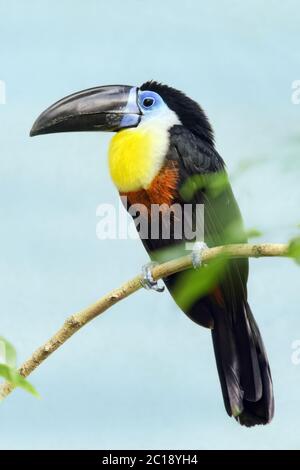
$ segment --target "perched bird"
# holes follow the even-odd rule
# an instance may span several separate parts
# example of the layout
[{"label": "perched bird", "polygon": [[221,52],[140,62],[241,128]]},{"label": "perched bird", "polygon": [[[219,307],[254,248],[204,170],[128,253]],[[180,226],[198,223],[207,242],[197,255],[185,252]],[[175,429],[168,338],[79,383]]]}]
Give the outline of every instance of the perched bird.
[{"label": "perched bird", "polygon": [[[200,106],[180,91],[154,81],[150,81],[139,87],[117,85],[92,88],[71,95],[57,102],[41,114],[32,127],[31,135],[76,131],[115,131],[109,150],[109,163],[112,179],[121,195],[126,197],[127,209],[138,203],[146,209],[144,215],[152,224],[157,222],[151,215],[151,206],[158,204],[168,208],[175,204],[183,207],[186,202],[182,195],[181,187],[196,176],[204,177],[201,185],[192,193],[192,218],[197,204],[204,204],[204,239],[208,246],[230,243],[246,242],[241,215],[229,183],[216,192],[209,191],[208,185],[209,177],[225,173],[225,163],[215,149],[213,131],[208,119]],[[269,364],[261,336],[247,300],[248,259],[234,259],[229,261],[213,289],[196,300],[183,311],[196,323],[211,329],[215,355],[226,411],[242,425],[251,426],[270,422],[274,412],[273,388]],[[151,237],[151,229],[142,242],[154,260],[158,249],[179,243],[172,230],[169,237],[163,238],[161,221],[158,237]],[[176,301],[176,285],[179,274],[175,274],[163,280]],[[145,286],[160,290],[151,277],[150,270],[145,270]],[[231,226],[239,226],[238,232],[229,232]],[[189,225],[194,226],[194,220],[184,220]]]}]

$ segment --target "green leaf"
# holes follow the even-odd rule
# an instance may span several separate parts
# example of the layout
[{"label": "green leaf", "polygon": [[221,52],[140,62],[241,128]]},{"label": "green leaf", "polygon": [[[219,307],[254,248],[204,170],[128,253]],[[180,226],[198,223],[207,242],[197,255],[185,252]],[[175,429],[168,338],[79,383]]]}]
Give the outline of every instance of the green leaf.
[{"label": "green leaf", "polygon": [[187,179],[181,187],[180,190],[180,194],[182,198],[186,201],[190,201],[198,190],[202,189],[204,185],[204,178],[203,176],[199,174],[200,175],[194,175]]},{"label": "green leaf", "polygon": [[224,257],[220,257],[211,261],[208,265],[196,270],[193,269],[186,271],[180,275],[178,280],[175,285],[174,296],[177,303],[182,309],[187,310],[199,299],[212,291],[216,287],[223,275],[227,265],[228,259]]},{"label": "green leaf", "polygon": [[269,161],[270,161],[270,157],[262,155],[256,158],[250,157],[252,158],[246,158],[240,161],[234,175],[235,177],[240,175],[240,174],[252,169],[253,168],[257,168],[257,166],[265,163]]},{"label": "green leaf", "polygon": [[224,190],[228,187],[229,183],[228,176],[225,171],[224,171],[209,175],[208,186],[208,191],[211,196],[216,197]]},{"label": "green leaf", "polygon": [[24,377],[21,376],[15,368],[11,367],[6,364],[0,364],[0,376],[1,376],[6,380],[16,387],[19,387],[39,398],[40,397],[38,393],[31,383],[27,381]]},{"label": "green leaf", "polygon": [[239,243],[245,241],[246,237],[246,233],[242,222],[240,218],[234,218],[231,223],[227,224],[224,228],[222,233],[220,233],[220,239],[222,240],[222,244]]},{"label": "green leaf", "polygon": [[246,234],[247,238],[258,238],[262,236],[263,235],[262,232],[257,229],[253,228],[251,229],[246,230]]},{"label": "green leaf", "polygon": [[2,358],[6,364],[11,367],[16,367],[16,363],[17,359],[16,351],[12,344],[3,337],[0,336],[0,363]]},{"label": "green leaf", "polygon": [[300,237],[299,237],[292,239],[289,244],[288,255],[292,258],[294,258],[297,264],[300,264]]},{"label": "green leaf", "polygon": [[194,196],[197,191],[205,189],[206,193],[216,198],[229,184],[228,176],[225,171],[221,171],[216,173],[200,174],[194,175],[187,179],[180,189],[180,193],[182,197],[185,201],[190,201]]}]

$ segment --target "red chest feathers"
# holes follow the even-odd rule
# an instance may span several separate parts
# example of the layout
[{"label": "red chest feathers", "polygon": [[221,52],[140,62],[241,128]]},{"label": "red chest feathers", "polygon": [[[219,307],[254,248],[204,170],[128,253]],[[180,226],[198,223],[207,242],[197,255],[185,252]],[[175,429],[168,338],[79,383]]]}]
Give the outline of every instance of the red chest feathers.
[{"label": "red chest feathers", "polygon": [[126,196],[130,205],[135,204],[143,204],[150,212],[152,204],[167,204],[169,207],[173,204],[176,197],[179,180],[179,173],[175,162],[170,162],[164,166],[152,182],[149,188],[133,192],[120,193],[121,196]]}]

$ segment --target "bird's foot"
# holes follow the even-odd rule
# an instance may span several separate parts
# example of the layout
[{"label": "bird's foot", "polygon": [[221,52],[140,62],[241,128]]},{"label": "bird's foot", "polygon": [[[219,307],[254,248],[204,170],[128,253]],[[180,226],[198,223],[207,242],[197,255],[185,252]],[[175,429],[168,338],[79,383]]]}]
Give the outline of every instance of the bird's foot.
[{"label": "bird's foot", "polygon": [[192,251],[191,258],[192,256],[192,262],[194,269],[197,269],[201,267],[202,266],[202,262],[203,252],[208,249],[208,247],[205,242],[201,241],[196,241],[193,246]]},{"label": "bird's foot", "polygon": [[148,263],[142,267],[142,274],[143,278],[141,282],[142,286],[143,287],[147,290],[153,290],[157,292],[163,292],[165,288],[164,286],[159,286],[157,281],[153,279],[152,273],[151,270],[157,263],[153,262],[149,262],[151,263]]}]

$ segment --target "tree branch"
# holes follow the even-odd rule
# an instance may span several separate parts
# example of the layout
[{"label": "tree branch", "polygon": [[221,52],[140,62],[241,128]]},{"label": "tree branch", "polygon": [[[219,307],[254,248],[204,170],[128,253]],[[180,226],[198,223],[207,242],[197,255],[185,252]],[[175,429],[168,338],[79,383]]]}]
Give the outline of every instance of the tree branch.
[{"label": "tree branch", "polygon": [[[89,322],[107,310],[118,302],[132,294],[141,288],[142,275],[138,275],[127,282],[120,287],[113,290],[85,309],[68,317],[62,326],[47,342],[37,349],[27,361],[19,368],[19,372],[23,377],[27,377],[57,349],[63,345],[72,335]],[[289,245],[285,244],[236,244],[210,248],[204,251],[202,255],[203,264],[215,258],[222,256],[233,258],[258,257],[289,257]],[[174,260],[163,263],[153,267],[152,272],[153,279],[157,280],[192,267],[192,259],[190,254]],[[0,401],[11,393],[14,388],[12,384],[6,381],[0,385]]]}]

